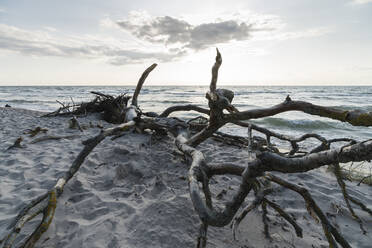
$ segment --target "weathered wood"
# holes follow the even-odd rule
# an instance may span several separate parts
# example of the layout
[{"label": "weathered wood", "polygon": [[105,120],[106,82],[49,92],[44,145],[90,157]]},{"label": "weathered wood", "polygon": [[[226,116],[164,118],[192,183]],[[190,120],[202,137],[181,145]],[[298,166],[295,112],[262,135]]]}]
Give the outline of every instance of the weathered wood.
[{"label": "weathered wood", "polygon": [[279,205],[267,199],[264,199],[265,202],[271,207],[286,220],[292,225],[295,230],[297,236],[302,238],[303,236],[302,232],[302,228],[298,225],[294,219],[282,209],[281,209]]},{"label": "weathered wood", "polygon": [[364,234],[368,233],[365,231],[362,221],[359,216],[355,213],[351,205],[349,200],[350,198],[348,193],[346,189],[346,185],[342,179],[341,170],[339,163],[334,163],[333,165],[334,169],[334,173],[337,179],[337,181],[341,189],[343,196],[344,200],[349,211],[355,220],[358,222],[363,233]]},{"label": "weathered wood", "polygon": [[73,139],[81,137],[80,135],[65,135],[61,136],[53,135],[45,135],[34,139],[29,143],[32,144],[33,144],[49,140],[53,140],[68,139]]},{"label": "weathered wood", "polygon": [[275,176],[271,174],[267,174],[268,179],[282,186],[298,193],[302,196],[306,203],[308,208],[315,212],[322,224],[323,229],[326,237],[329,243],[330,247],[337,247],[335,240],[344,248],[351,248],[350,244],[349,244],[337,230],[328,220],[326,216],[319,207],[314,200],[308,190],[304,188],[288,182]]},{"label": "weathered wood", "polygon": [[83,129],[75,116],[74,116],[70,119],[70,123],[69,128],[74,129],[74,128],[78,128],[79,130],[79,131],[83,132]]},{"label": "weathered wood", "polygon": [[38,126],[39,127],[37,127],[33,129],[29,129],[24,132],[24,134],[29,134],[29,137],[33,137],[40,133],[40,132],[45,133],[49,130],[48,129],[42,128]]},{"label": "weathered wood", "polygon": [[216,88],[218,76],[218,72],[220,65],[221,67],[222,61],[222,57],[217,47],[216,50],[217,54],[215,59],[215,63],[212,68],[212,76],[210,86],[210,92],[213,93],[216,91]]},{"label": "weathered wood", "polygon": [[189,105],[180,105],[172,106],[163,111],[159,116],[160,117],[168,117],[171,113],[179,111],[194,111],[205,114],[209,115],[209,110],[204,108],[199,107],[195,105],[191,105],[191,104]]},{"label": "weathered wood", "polygon": [[13,144],[6,149],[7,150],[9,150],[15,148],[22,148],[21,141],[22,143],[23,139],[24,138],[20,137],[16,139],[14,143],[15,144]]},{"label": "weathered wood", "polygon": [[102,93],[101,92],[91,91],[90,93],[100,96],[106,98],[113,100],[114,100],[114,97],[113,96]]},{"label": "weathered wood", "polygon": [[237,240],[236,233],[237,229],[239,226],[241,222],[246,216],[246,215],[254,209],[261,205],[265,198],[265,196],[273,192],[272,188],[268,189],[262,190],[257,193],[255,198],[253,202],[242,210],[239,214],[235,216],[233,220],[232,225],[233,236],[235,240]]},{"label": "weathered wood", "polygon": [[146,79],[149,74],[157,65],[158,64],[154,63],[144,71],[140,78],[138,82],[132,98],[132,105],[138,107],[138,104],[137,99],[139,94]]},{"label": "weathered wood", "polygon": [[372,159],[372,140],[367,140],[369,141],[360,142],[342,149],[333,149],[316,153],[313,153],[300,158],[286,158],[276,154],[268,152],[257,153],[257,157],[261,166],[258,170],[267,171],[277,171],[285,173],[293,173],[304,172],[318,168],[322,166],[331,164],[339,162],[340,163],[345,163],[353,161],[363,161]]},{"label": "weathered wood", "polygon": [[256,109],[239,112],[230,114],[225,116],[226,122],[232,122],[242,120],[246,120],[262,118],[275,115],[281,113],[289,111],[300,111],[311,115],[315,115],[328,118],[350,123],[351,125],[358,126],[372,126],[372,112],[363,111],[359,110],[346,110],[335,108],[321,106],[306,102],[302,101],[289,101],[287,100],[282,103],[268,108]]},{"label": "weathered wood", "polygon": [[[273,189],[261,189],[268,180],[299,193],[305,200],[309,213],[322,224],[324,233],[331,247],[337,247],[337,243],[344,247],[351,247],[327,218],[306,189],[288,182],[266,172],[273,171],[288,173],[306,172],[325,165],[368,160],[372,160],[372,140],[360,142],[347,138],[333,139],[329,140],[317,133],[305,134],[297,138],[283,135],[244,121],[271,116],[288,111],[300,111],[312,115],[316,115],[345,122],[358,126],[372,126],[372,112],[365,112],[357,110],[345,110],[320,106],[301,101],[292,101],[288,95],[284,102],[269,108],[256,109],[239,112],[233,105],[234,92],[227,89],[217,89],[218,72],[222,62],[222,56],[217,48],[216,60],[212,68],[212,76],[209,91],[206,95],[209,109],[193,105],[170,106],[159,115],[152,112],[143,114],[138,105],[138,96],[148,75],[157,65],[153,64],[144,71],[133,94],[131,105],[126,107],[130,97],[123,94],[116,97],[99,92],[90,92],[97,97],[89,103],[66,105],[46,116],[59,116],[100,112],[107,121],[121,124],[114,127],[102,130],[99,134],[84,141],[83,148],[64,175],[58,179],[52,189],[29,203],[17,216],[8,228],[9,233],[0,244],[8,248],[13,247],[17,235],[27,222],[39,215],[44,214],[41,222],[21,246],[31,248],[48,228],[53,218],[58,198],[62,193],[65,185],[78,171],[87,157],[97,145],[109,136],[119,137],[127,130],[146,132],[164,135],[172,134],[175,138],[175,145],[185,156],[190,165],[188,176],[190,198],[201,222],[196,247],[206,247],[207,235],[208,226],[222,227],[228,225],[234,218],[233,227],[234,236],[240,221],[255,207],[262,205],[265,234],[269,238],[267,218],[267,206],[271,207],[293,226],[298,237],[302,237],[302,229],[279,205],[266,198],[267,194]],[[204,154],[194,147],[211,137],[229,140],[230,144],[239,144],[243,147],[248,147],[251,153],[256,148],[256,158],[251,157],[246,165],[236,165],[231,163],[219,164],[207,164]],[[209,187],[210,180],[213,176],[228,174],[240,176],[241,181],[238,189],[222,209],[217,210],[213,205],[213,199]],[[249,139],[217,132],[219,128],[229,123],[249,128]],[[347,206],[354,217],[361,223],[361,219],[352,210],[350,202],[357,204],[365,211],[372,215],[372,211],[359,200],[347,194],[342,178],[336,175],[343,192]],[[195,111],[208,116],[187,121],[167,117],[177,111]],[[281,153],[270,142],[271,136],[289,142],[293,149],[287,153]],[[308,151],[299,151],[298,143],[310,138],[316,138],[321,144]],[[258,194],[253,203],[236,216],[247,196],[252,190],[256,192],[260,190],[267,193]],[[253,142],[252,130],[262,133],[267,138],[259,140],[262,144],[255,147]],[[42,136],[30,142],[35,143],[44,140],[66,138],[61,136]],[[340,148],[330,149],[330,143],[346,142],[350,143]],[[20,146],[21,140],[15,143],[13,147]],[[265,141],[268,148],[263,149]]]},{"label": "weathered wood", "polygon": [[4,240],[4,248],[11,248],[16,237],[26,222],[32,219],[41,213],[43,214],[43,218],[41,222],[34,232],[28,237],[23,247],[31,248],[41,236],[48,228],[52,220],[57,202],[57,198],[62,194],[65,184],[73,177],[92,150],[103,140],[108,136],[115,134],[116,132],[125,130],[135,125],[135,121],[131,121],[115,127],[103,130],[96,136],[84,142],[84,147],[70,167],[60,179],[58,179],[55,185],[48,193],[41,196],[30,202],[16,218],[14,222],[7,228],[10,232]]}]

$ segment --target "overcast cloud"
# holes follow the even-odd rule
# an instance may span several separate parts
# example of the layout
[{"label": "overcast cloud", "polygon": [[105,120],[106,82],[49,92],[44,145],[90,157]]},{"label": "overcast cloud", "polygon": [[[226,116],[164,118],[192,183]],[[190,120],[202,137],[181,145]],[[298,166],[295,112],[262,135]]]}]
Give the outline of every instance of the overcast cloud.
[{"label": "overcast cloud", "polygon": [[352,0],[352,3],[355,4],[363,4],[372,3],[372,0]]},{"label": "overcast cloud", "polygon": [[167,62],[180,58],[190,53],[227,43],[251,39],[260,40],[283,40],[317,36],[326,33],[325,29],[314,29],[296,32],[282,32],[281,28],[285,25],[279,17],[270,15],[236,14],[231,17],[221,17],[215,21],[205,21],[197,24],[193,24],[180,18],[166,16],[152,17],[147,12],[130,11],[126,20],[114,21],[108,18],[101,21],[101,27],[106,28],[118,27],[129,32],[132,37],[146,42],[145,46],[129,46],[124,42],[117,41],[115,45],[107,43],[105,39],[91,39],[90,37],[61,35],[55,28],[46,25],[39,30],[27,30],[4,24],[0,24],[0,49],[16,52],[25,55],[67,57],[93,59],[104,59],[112,65],[120,65],[150,61]]},{"label": "overcast cloud", "polygon": [[[186,21],[176,17],[166,16],[152,17],[147,12],[143,12],[132,11],[126,20],[120,20],[115,22],[119,27],[139,39],[150,43],[161,44],[168,47],[176,47],[184,51],[189,50],[196,51],[217,46],[220,44],[231,43],[238,41],[245,41],[250,39],[257,40],[276,40],[280,41],[285,40],[321,36],[332,31],[329,28],[323,27],[312,28],[299,31],[283,31],[285,24],[278,16],[269,15],[245,14],[246,15],[237,14],[232,17],[220,18],[213,22],[205,22],[194,25]],[[107,25],[112,26],[112,22],[105,20]]]},{"label": "overcast cloud", "polygon": [[88,39],[84,39],[77,37],[55,37],[53,31],[29,31],[21,29],[8,25],[0,24],[0,49],[17,52],[25,55],[42,56],[72,57],[79,58],[86,58],[90,59],[99,58],[105,58],[110,63],[114,65],[121,65],[131,63],[140,63],[149,60],[157,60],[163,62],[170,61],[175,58],[179,57],[184,53],[181,51],[172,49],[168,52],[149,52],[134,48],[130,49],[126,49],[121,47],[113,46],[102,41]]},{"label": "overcast cloud", "polygon": [[[4,24],[0,24],[0,49],[11,51],[26,55],[39,56],[72,57],[76,58],[97,59],[106,59],[107,62],[113,65],[121,65],[135,63],[141,63],[149,60],[163,62],[168,62],[183,57],[191,51],[196,51],[221,44],[236,41],[241,41],[249,39],[253,33],[261,31],[269,31],[274,30],[278,21],[271,17],[264,20],[257,20],[251,23],[239,20],[221,20],[214,22],[207,22],[196,25],[193,25],[186,21],[169,16],[151,17],[145,12],[130,12],[128,20],[113,22],[108,19],[102,21],[101,26],[112,28],[112,24],[129,31],[132,36],[148,42],[146,48],[134,47],[129,47],[128,44],[117,42],[119,45],[114,46],[108,43],[104,40],[62,35],[53,27],[45,26],[38,30],[26,30],[13,26]],[[156,49],[150,44],[157,44]]]},{"label": "overcast cloud", "polygon": [[316,83],[339,84],[372,84],[371,79],[372,38],[370,28],[372,21],[372,0],[357,0],[323,1],[303,0],[299,1],[287,0],[259,0],[209,1],[191,0],[185,1],[163,0],[160,5],[158,1],[103,1],[99,0],[81,1],[52,1],[48,0],[28,1],[0,0],[0,84],[15,83],[32,83],[49,82],[57,84],[73,82],[100,83],[112,82],[120,83],[124,77],[127,82],[136,82],[139,71],[153,63],[162,64],[161,70],[156,70],[152,78],[156,84],[195,83],[207,84],[210,79],[209,67],[214,58],[215,47],[219,48],[224,58],[224,65],[221,72],[220,83],[233,84],[238,83],[245,84],[250,83],[285,84],[289,83],[310,84]]},{"label": "overcast cloud", "polygon": [[174,17],[168,16],[153,17],[147,19],[138,17],[138,12],[132,12],[127,20],[121,20],[116,23],[123,29],[129,32],[137,38],[154,43],[162,43],[166,45],[179,45],[184,48],[189,48],[195,50],[204,49],[208,47],[212,47],[222,43],[227,43],[233,41],[240,41],[249,39],[252,32],[256,32],[261,29],[256,24],[238,20],[222,20],[214,22],[208,22],[197,25],[193,25],[186,21]]}]

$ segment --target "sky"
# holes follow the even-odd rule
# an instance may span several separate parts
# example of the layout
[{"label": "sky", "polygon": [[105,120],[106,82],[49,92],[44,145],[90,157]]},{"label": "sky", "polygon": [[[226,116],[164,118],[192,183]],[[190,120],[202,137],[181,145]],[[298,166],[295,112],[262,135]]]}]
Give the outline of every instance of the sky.
[{"label": "sky", "polygon": [[154,62],[159,65],[148,77],[146,85],[208,85],[211,77],[211,70],[216,53],[216,46],[220,50],[223,60],[219,75],[219,85],[372,85],[372,0],[202,0],[168,0],[162,1],[123,0],[0,0],[0,85],[135,85],[144,70]]}]

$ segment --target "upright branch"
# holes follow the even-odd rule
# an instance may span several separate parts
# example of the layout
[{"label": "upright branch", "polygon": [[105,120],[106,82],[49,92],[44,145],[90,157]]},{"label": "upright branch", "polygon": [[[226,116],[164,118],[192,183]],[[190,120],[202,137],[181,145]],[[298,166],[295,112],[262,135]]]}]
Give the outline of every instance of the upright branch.
[{"label": "upright branch", "polygon": [[140,78],[138,82],[132,98],[132,105],[138,107],[138,104],[137,99],[140,92],[145,81],[147,77],[150,73],[157,65],[158,64],[154,63],[144,71]]},{"label": "upright branch", "polygon": [[[212,78],[209,91],[206,95],[209,107],[209,119],[205,127],[199,132],[189,138],[181,134],[176,138],[176,145],[191,161],[191,166],[189,172],[189,186],[190,196],[195,209],[199,216],[202,224],[200,233],[204,241],[206,240],[206,233],[208,225],[217,226],[227,225],[232,219],[251,190],[255,186],[255,182],[268,171],[276,171],[284,173],[292,173],[305,172],[333,163],[370,160],[372,156],[372,141],[358,142],[351,139],[340,139],[328,140],[317,134],[306,134],[298,138],[294,138],[279,134],[252,124],[241,121],[269,116],[284,112],[296,110],[313,115],[317,115],[351,123],[353,125],[372,126],[371,113],[359,111],[347,111],[315,105],[307,102],[293,101],[288,95],[284,103],[265,109],[251,110],[240,112],[231,104],[234,95],[232,91],[217,88],[217,82],[218,70],[222,61],[221,55],[217,49],[216,61],[212,69]],[[248,166],[220,165],[208,166],[205,161],[204,155],[194,147],[215,134],[218,129],[229,122],[254,129],[265,134],[267,138],[267,143],[270,147],[270,137],[275,137],[290,142],[292,149],[286,157],[269,151],[256,152],[256,159],[248,162]],[[227,203],[222,211],[217,211],[213,206],[205,182],[215,174],[229,174],[240,175],[242,179],[239,189],[231,201]],[[337,247],[336,241],[343,247],[351,247],[348,243],[328,220],[311,196],[305,189],[279,181],[273,175],[270,179],[301,194],[307,203],[310,213],[318,216],[322,223],[323,229],[331,247]],[[267,218],[266,220],[267,205],[271,207],[276,211],[294,227],[297,236],[302,237],[302,230],[294,220],[280,206],[264,197],[260,197],[254,204],[249,206],[237,220],[236,227],[241,219],[255,206],[261,203],[263,210],[263,219],[265,227],[265,235],[269,238]],[[298,143],[309,138],[317,138],[322,144],[299,157],[289,157],[296,154],[299,149]],[[332,142],[351,142],[340,149],[329,149]],[[195,110],[195,108],[177,107],[179,108],[168,108],[165,112],[167,116],[172,112],[180,110]],[[198,238],[198,247],[204,247]],[[199,182],[203,187],[203,193],[199,187]],[[225,108],[229,114],[222,113]]]},{"label": "upright branch", "polygon": [[212,77],[210,85],[210,92],[213,93],[216,91],[216,88],[218,76],[218,72],[220,65],[221,67],[222,62],[222,58],[220,53],[217,47],[216,49],[217,54],[216,56],[215,63],[212,68]]},{"label": "upright branch", "polygon": [[[9,234],[0,242],[3,243],[3,248],[9,248],[13,247],[16,238],[20,231],[26,223],[41,214],[43,216],[41,221],[34,231],[27,237],[21,247],[32,248],[42,235],[48,228],[53,218],[58,198],[62,193],[65,185],[76,173],[79,170],[85,159],[98,144],[108,136],[125,131],[129,128],[135,126],[137,114],[126,115],[126,122],[115,127],[102,130],[98,135],[83,142],[84,147],[63,177],[59,178],[55,186],[46,193],[32,201],[23,209],[7,229],[9,230]],[[146,69],[139,81],[133,96],[132,107],[126,111],[137,110],[137,97],[148,74],[157,66],[154,64]],[[157,122],[151,122],[151,118],[150,121],[144,122],[140,125],[143,128],[152,128],[155,130],[165,129],[167,123],[171,125],[178,122],[168,122],[161,124]],[[99,92],[93,92],[93,94],[110,101],[115,102],[116,98]],[[20,141],[14,144],[19,145]],[[74,115],[73,118],[77,121]]]},{"label": "upright branch", "polygon": [[126,109],[124,121],[126,122],[133,119],[137,117],[140,111],[139,111],[137,99],[139,94],[146,79],[149,74],[157,65],[158,64],[154,63],[144,71],[140,78],[138,82],[132,98],[132,103],[130,107]]},{"label": "upright branch", "polygon": [[226,89],[217,89],[218,71],[222,63],[222,56],[217,48],[217,53],[215,62],[212,68],[212,77],[210,85],[210,91],[205,95],[208,100],[208,104],[210,109],[209,114],[209,124],[203,130],[196,134],[187,141],[187,145],[188,144],[195,147],[206,139],[210,137],[221,127],[225,124],[223,117],[223,110],[225,109],[231,112],[237,112],[237,110],[231,103],[235,94],[231,91]]}]

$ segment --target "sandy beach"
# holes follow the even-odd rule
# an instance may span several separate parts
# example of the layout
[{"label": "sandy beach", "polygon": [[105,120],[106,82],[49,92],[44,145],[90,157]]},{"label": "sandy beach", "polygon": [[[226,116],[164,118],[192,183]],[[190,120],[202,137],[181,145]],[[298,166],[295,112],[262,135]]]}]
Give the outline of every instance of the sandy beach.
[{"label": "sandy beach", "polygon": [[[194,247],[199,229],[199,219],[193,208],[188,191],[187,175],[188,167],[183,157],[177,153],[171,137],[160,138],[147,134],[129,133],[114,140],[107,138],[89,155],[79,171],[66,186],[64,191],[58,202],[54,218],[48,230],[37,243],[36,247],[177,247]],[[66,171],[82,148],[82,141],[97,134],[101,130],[97,125],[106,128],[113,125],[100,120],[98,115],[77,118],[85,131],[69,128],[69,118],[65,117],[38,118],[43,113],[24,109],[0,108],[0,141],[0,238],[8,232],[7,227],[26,203],[45,192],[55,184],[57,179]],[[210,227],[208,231],[208,247],[329,247],[322,228],[308,213],[301,197],[281,187],[275,194],[269,197],[294,217],[303,229],[303,238],[297,238],[294,229],[272,210],[268,208],[269,225],[272,241],[265,239],[260,208],[251,212],[241,223],[237,236],[238,240],[234,240],[230,226],[219,228]],[[331,221],[340,231],[353,247],[370,247],[372,240],[372,222],[370,216],[355,206],[355,211],[362,219],[368,233],[363,235],[358,224],[347,211],[341,192],[333,175],[323,168],[302,174],[276,175],[307,188]],[[209,162],[222,162],[246,163],[247,150],[225,145],[209,139],[199,147]],[[233,176],[217,176],[211,180],[211,189],[215,205],[221,208],[237,189],[241,179]],[[372,207],[372,187],[365,185],[356,186],[356,182],[346,182],[350,194],[357,197],[369,207]],[[45,134],[39,134],[34,137],[23,134],[27,129],[39,127],[49,129]],[[22,147],[6,150],[20,135],[24,139],[21,143]],[[36,141],[46,135],[69,137],[57,140]],[[36,218],[27,225],[22,232],[29,230],[41,220]],[[254,199],[251,193],[245,202],[246,206]],[[17,238],[18,243],[26,236],[21,233]]]},{"label": "sandy beach", "polygon": [[261,1],[257,0],[209,1],[192,0],[184,1],[165,0],[161,1],[28,1],[0,0],[0,248],[328,248],[372,248],[372,0],[315,1],[309,0]]}]

